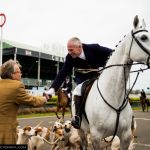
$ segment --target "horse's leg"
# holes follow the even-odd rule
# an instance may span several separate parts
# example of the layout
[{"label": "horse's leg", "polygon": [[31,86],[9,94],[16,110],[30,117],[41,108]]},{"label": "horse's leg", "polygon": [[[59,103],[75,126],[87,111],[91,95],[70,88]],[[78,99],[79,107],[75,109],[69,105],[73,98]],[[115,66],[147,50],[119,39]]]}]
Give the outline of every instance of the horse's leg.
[{"label": "horse's leg", "polygon": [[58,119],[60,119],[60,116],[59,118],[58,113],[60,109],[60,108],[61,107],[57,106],[56,112],[55,112]]},{"label": "horse's leg", "polygon": [[142,110],[144,113],[145,109],[145,99],[144,101],[143,97],[140,98]]},{"label": "horse's leg", "polygon": [[[91,139],[92,145],[94,150],[100,150],[101,149],[100,146],[101,148],[100,144],[101,138],[100,134],[95,128],[91,128],[90,130],[91,134]],[[99,134],[98,135],[98,133],[99,133]]]},{"label": "horse's leg", "polygon": [[147,105],[147,101],[145,97],[144,99],[144,111],[146,111]]},{"label": "horse's leg", "polygon": [[92,138],[92,145],[94,150],[100,150],[101,149],[100,146],[100,141],[98,137],[98,139],[94,138],[93,140]]},{"label": "horse's leg", "polygon": [[147,103],[148,107],[148,111],[149,110],[150,102],[148,98],[148,105]]},{"label": "horse's leg", "polygon": [[142,110],[144,113],[144,104],[142,102],[141,107],[142,105]]},{"label": "horse's leg", "polygon": [[64,121],[64,118],[66,107],[63,107],[62,110],[62,118]]},{"label": "horse's leg", "polygon": [[140,105],[143,112],[143,110],[142,101],[141,103],[140,101]]},{"label": "horse's leg", "polygon": [[131,139],[132,136],[131,131],[125,131],[127,132],[122,132],[122,134],[120,140],[120,150],[128,150],[130,144],[132,137]]},{"label": "horse's leg", "polygon": [[72,112],[71,105],[69,105],[69,109],[71,114],[71,119],[73,117]]},{"label": "horse's leg", "polygon": [[144,112],[146,108],[146,103],[144,101]]},{"label": "horse's leg", "polygon": [[81,150],[87,150],[88,145],[87,138],[87,134],[81,129],[79,129],[78,132],[79,136],[81,140],[82,146]]},{"label": "horse's leg", "polygon": [[148,111],[148,106],[149,102],[148,104],[148,99],[146,99],[146,103],[147,113]]}]

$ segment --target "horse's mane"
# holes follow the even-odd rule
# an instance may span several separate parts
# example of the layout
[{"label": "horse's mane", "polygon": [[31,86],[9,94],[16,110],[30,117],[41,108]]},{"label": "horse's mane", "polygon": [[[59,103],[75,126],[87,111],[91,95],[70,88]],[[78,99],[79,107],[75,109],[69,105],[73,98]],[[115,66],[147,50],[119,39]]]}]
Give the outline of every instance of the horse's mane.
[{"label": "horse's mane", "polygon": [[115,49],[113,49],[112,52],[107,58],[105,65],[105,67],[108,62],[113,53],[114,51],[115,53]]},{"label": "horse's mane", "polygon": [[119,40],[118,44],[115,45],[115,49],[112,49],[112,52],[108,57],[106,61],[105,66],[107,64],[109,60],[112,55],[116,50],[116,49],[118,46],[123,40],[126,36],[127,35],[124,35],[122,40]]}]

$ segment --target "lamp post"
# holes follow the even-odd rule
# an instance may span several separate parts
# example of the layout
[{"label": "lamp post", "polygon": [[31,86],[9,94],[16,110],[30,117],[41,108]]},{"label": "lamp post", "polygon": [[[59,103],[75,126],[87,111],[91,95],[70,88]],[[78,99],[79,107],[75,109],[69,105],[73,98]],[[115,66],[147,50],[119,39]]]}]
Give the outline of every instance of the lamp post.
[{"label": "lamp post", "polygon": [[147,87],[148,93],[147,92],[149,98],[150,96],[150,87]]},{"label": "lamp post", "polygon": [[59,61],[57,61],[57,66],[56,64],[57,68],[57,75],[59,72]]},{"label": "lamp post", "polygon": [[0,44],[0,67],[2,64],[2,59],[3,51],[2,53],[3,47],[3,40],[2,42],[3,31],[2,27],[3,27],[6,21],[6,17],[4,13],[1,13],[0,16],[0,25],[1,31]]},{"label": "lamp post", "polygon": [[40,71],[41,67],[40,69],[41,62],[41,58],[40,60],[41,53],[39,51],[39,56],[38,61],[36,61],[38,64],[37,77],[37,89],[40,85]]}]

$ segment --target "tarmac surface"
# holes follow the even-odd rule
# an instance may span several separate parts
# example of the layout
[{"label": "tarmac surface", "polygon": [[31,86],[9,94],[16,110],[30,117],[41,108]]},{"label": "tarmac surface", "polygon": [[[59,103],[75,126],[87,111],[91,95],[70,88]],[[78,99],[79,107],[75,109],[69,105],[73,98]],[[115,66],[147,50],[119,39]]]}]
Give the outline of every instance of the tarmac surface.
[{"label": "tarmac surface", "polygon": [[[136,135],[136,137],[134,141],[134,146],[135,146],[134,150],[150,150],[150,112],[134,111],[134,115],[137,123],[137,127],[135,135]],[[39,117],[27,119],[26,118],[24,119],[18,119],[20,126],[21,127],[28,125],[35,126],[41,122],[42,120],[42,124],[40,125],[47,127],[51,126],[57,119],[56,116],[52,116],[48,117]],[[68,115],[67,116],[66,114],[65,119],[69,119],[72,117]]]}]

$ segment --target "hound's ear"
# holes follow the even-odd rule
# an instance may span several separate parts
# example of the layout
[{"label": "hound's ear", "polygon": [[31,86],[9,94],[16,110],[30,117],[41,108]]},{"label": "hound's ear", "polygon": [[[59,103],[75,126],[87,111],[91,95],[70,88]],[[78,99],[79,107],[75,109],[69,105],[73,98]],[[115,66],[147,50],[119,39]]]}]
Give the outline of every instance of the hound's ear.
[{"label": "hound's ear", "polygon": [[134,23],[133,21],[134,28],[137,28],[139,24],[139,19],[137,14],[134,18]]}]

